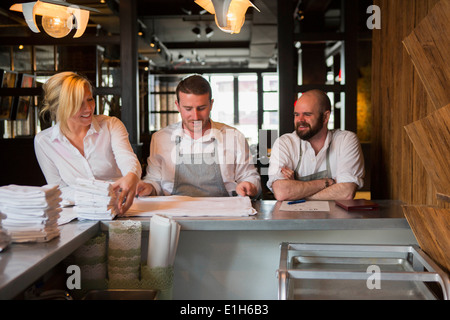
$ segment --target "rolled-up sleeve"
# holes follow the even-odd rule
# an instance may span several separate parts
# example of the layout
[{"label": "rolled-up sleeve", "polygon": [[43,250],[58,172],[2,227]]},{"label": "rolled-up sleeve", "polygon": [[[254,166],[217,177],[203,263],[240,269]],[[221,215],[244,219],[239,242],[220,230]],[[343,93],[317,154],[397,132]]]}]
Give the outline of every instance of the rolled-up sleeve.
[{"label": "rolled-up sleeve", "polygon": [[158,147],[162,144],[158,139],[160,137],[160,133],[153,133],[150,148],[150,154],[147,160],[147,167],[146,174],[143,180],[147,183],[151,183],[155,190],[157,195],[163,195],[163,189],[161,184],[163,179],[163,172],[162,174],[164,160],[163,157],[164,153],[158,151]]},{"label": "rolled-up sleeve", "polygon": [[269,177],[268,179],[267,186],[273,193],[272,185],[275,181],[287,179],[281,172],[281,169],[284,167],[290,168],[291,170],[295,170],[294,158],[292,153],[293,145],[289,144],[290,140],[283,136],[275,141],[272,147],[270,159],[268,173]]},{"label": "rolled-up sleeve", "polygon": [[350,133],[345,135],[344,140],[340,145],[338,151],[337,149],[338,155],[337,169],[335,179],[337,183],[346,183],[351,182],[357,184],[358,188],[362,188],[364,184],[364,158],[362,152],[361,146],[356,134],[348,132]]},{"label": "rolled-up sleeve", "polygon": [[261,191],[261,179],[259,174],[253,162],[253,158],[247,141],[246,140],[244,135],[236,130],[235,129],[236,153],[236,162],[235,179],[237,183],[245,181],[249,182],[253,184],[257,187],[259,194]]}]

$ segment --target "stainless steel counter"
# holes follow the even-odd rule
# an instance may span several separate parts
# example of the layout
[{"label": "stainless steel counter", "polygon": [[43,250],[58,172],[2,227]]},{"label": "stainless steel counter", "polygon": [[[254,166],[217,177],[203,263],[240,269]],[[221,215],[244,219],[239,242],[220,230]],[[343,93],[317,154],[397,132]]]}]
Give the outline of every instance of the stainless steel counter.
[{"label": "stainless steel counter", "polygon": [[[409,226],[402,213],[401,202],[395,201],[378,201],[380,208],[374,211],[359,211],[349,212],[336,206],[333,201],[330,201],[330,212],[291,212],[278,210],[282,202],[272,201],[255,201],[254,206],[258,212],[255,216],[239,218],[229,218],[225,217],[215,218],[205,217],[195,218],[185,217],[177,218],[182,231],[285,231],[308,230],[315,231],[338,230],[380,230],[397,229],[410,230]],[[61,233],[59,237],[46,243],[12,244],[0,254],[0,299],[11,299],[21,292],[64,259],[85,242],[102,231],[106,231],[109,223],[94,221],[76,221],[60,226]],[[149,217],[143,218],[134,218],[142,221],[143,231],[149,231]]]},{"label": "stainless steel counter", "polygon": [[[283,202],[272,200],[265,200],[263,201],[254,201],[253,206],[258,212],[256,215],[247,217],[179,217],[175,218],[180,225],[182,230],[202,231],[235,231],[239,230],[258,231],[268,230],[272,231],[293,230],[328,230],[381,229],[410,228],[405,218],[401,206],[403,202],[391,200],[384,200],[376,201],[379,205],[379,209],[374,210],[347,211],[334,204],[334,201],[329,201],[330,212],[302,212],[284,211],[278,210]],[[142,220],[143,224],[143,230],[148,230],[149,222],[149,218],[141,218],[135,217],[126,219]],[[102,229],[107,228],[107,222],[104,222]]]},{"label": "stainless steel counter", "polygon": [[79,221],[60,226],[60,236],[46,243],[26,243],[22,244],[16,243],[12,244],[0,254],[0,299],[9,299],[13,298],[20,293],[59,263],[71,253],[91,238],[99,233],[99,224],[95,221],[88,221],[78,222]]}]

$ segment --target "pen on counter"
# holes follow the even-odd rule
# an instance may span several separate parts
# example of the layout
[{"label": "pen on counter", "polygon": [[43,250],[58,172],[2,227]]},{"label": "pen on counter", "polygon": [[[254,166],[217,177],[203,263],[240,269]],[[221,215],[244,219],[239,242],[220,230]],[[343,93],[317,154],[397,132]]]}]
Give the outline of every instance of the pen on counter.
[{"label": "pen on counter", "polygon": [[288,202],[287,204],[290,205],[300,203],[302,203],[306,201],[303,199],[299,199],[301,200],[296,200]]}]

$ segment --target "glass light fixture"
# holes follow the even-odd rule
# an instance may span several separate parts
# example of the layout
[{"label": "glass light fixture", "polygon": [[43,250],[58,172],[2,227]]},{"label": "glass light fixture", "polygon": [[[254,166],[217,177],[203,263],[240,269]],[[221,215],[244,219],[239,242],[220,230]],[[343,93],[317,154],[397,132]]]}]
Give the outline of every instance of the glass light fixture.
[{"label": "glass light fixture", "polygon": [[245,14],[249,6],[250,7],[254,7],[259,13],[259,9],[248,0],[195,0],[195,4],[196,3],[210,13],[215,15],[215,21],[217,25],[222,31],[233,34],[234,33],[239,33],[241,28],[245,21]]},{"label": "glass light fixture", "polygon": [[64,37],[68,35],[72,29],[73,26],[72,19],[67,19],[67,20],[59,17],[47,16],[43,16],[42,19],[42,26],[46,33],[55,38],[60,38]]},{"label": "glass light fixture", "polygon": [[36,15],[42,16],[42,27],[49,35],[55,38],[60,38],[68,35],[72,29],[77,29],[74,35],[74,38],[80,37],[85,31],[89,18],[89,11],[94,11],[98,12],[98,10],[82,6],[74,5],[62,0],[40,0],[33,2],[21,3],[12,5],[9,10],[22,12],[29,28],[34,32],[39,33],[40,31],[36,24]]}]

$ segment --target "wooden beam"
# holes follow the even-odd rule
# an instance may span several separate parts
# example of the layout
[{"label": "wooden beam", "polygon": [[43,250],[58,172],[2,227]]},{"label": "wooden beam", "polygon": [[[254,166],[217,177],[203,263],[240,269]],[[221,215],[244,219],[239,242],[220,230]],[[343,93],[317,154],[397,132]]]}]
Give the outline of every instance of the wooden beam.
[{"label": "wooden beam", "polygon": [[346,90],[345,92],[344,117],[341,121],[341,129],[345,129],[357,133],[357,78],[358,74],[357,63],[357,28],[358,14],[357,10],[358,6],[358,1],[354,0],[345,0],[343,5],[344,25],[345,30],[344,47],[344,66],[343,70],[345,82]]},{"label": "wooden beam", "polygon": [[278,65],[279,87],[279,135],[280,135],[294,131],[293,114],[293,107],[296,100],[296,90],[297,70],[295,61],[297,60],[294,44],[294,21],[292,17],[295,8],[292,1],[288,0],[278,0],[277,4],[278,30]]},{"label": "wooden beam", "polygon": [[139,134],[140,132],[139,127],[138,114],[139,110],[138,63],[137,14],[137,0],[129,0],[127,1],[120,1],[120,36],[121,44],[120,48],[121,70],[121,97],[122,103],[121,118],[128,131],[130,142],[136,154],[140,157],[142,145],[140,143]]}]

